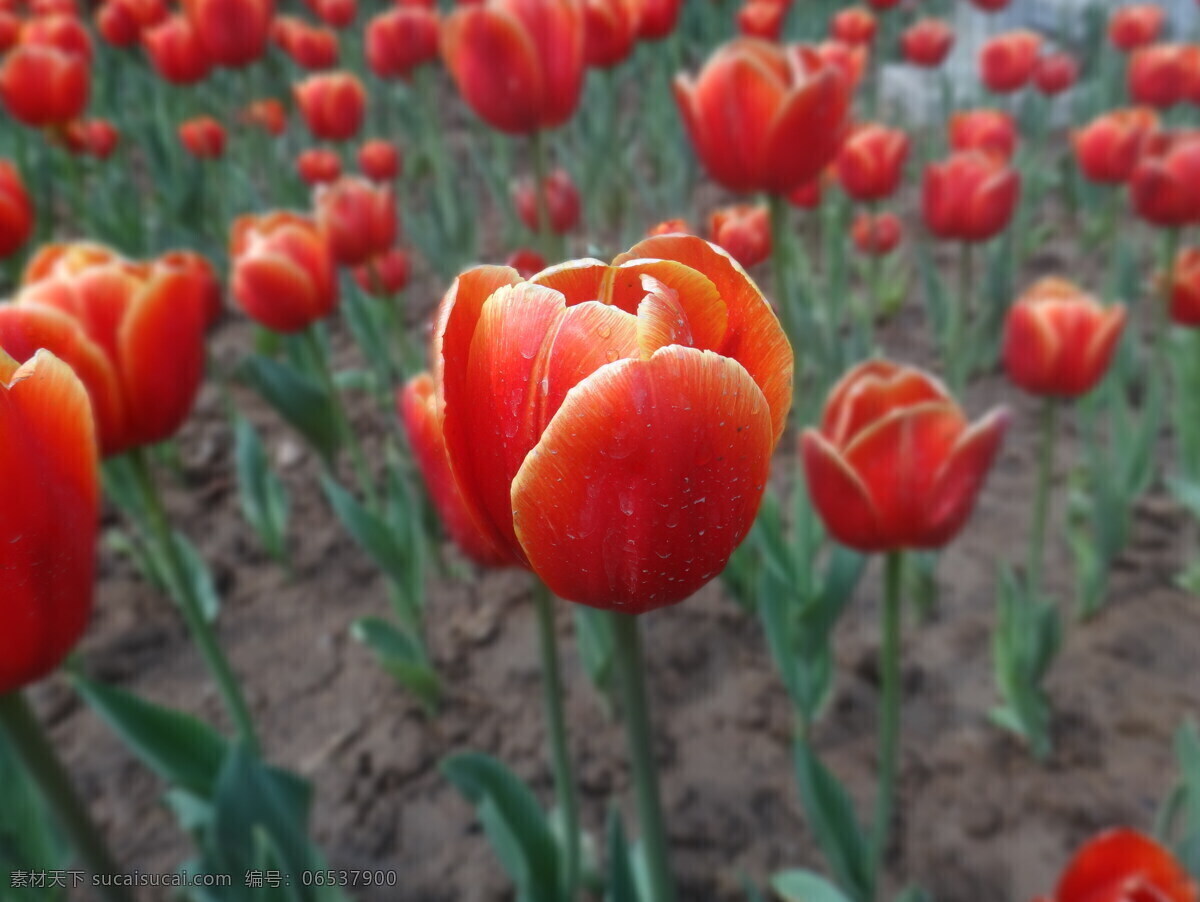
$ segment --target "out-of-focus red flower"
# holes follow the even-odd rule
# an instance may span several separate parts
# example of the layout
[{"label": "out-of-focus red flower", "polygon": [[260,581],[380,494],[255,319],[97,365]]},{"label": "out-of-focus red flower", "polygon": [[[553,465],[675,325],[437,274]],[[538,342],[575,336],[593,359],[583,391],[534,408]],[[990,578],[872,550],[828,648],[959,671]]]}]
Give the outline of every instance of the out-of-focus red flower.
[{"label": "out-of-focus red flower", "polygon": [[185,272],[195,284],[203,298],[203,306],[206,312],[205,321],[207,327],[213,326],[223,313],[223,292],[216,270],[207,258],[196,252],[189,250],[176,250],[165,253],[154,262],[157,267]]},{"label": "out-of-focus red flower", "polygon": [[40,350],[22,366],[0,351],[0,463],[7,477],[0,482],[0,508],[7,512],[0,526],[0,617],[5,623],[0,635],[0,695],[14,692],[55,670],[83,634],[92,609],[97,532],[99,523],[99,488],[95,428],[85,388],[70,366],[48,351]]},{"label": "out-of-focus red flower", "polygon": [[696,151],[711,176],[729,190],[785,193],[813,179],[835,157],[845,135],[850,92],[843,73],[820,60],[811,49],[802,47],[783,49],[772,43],[751,38],[738,38],[716,49],[696,78],[678,75],[674,85],[676,99]]},{"label": "out-of-focus red flower", "polygon": [[296,168],[298,173],[305,182],[310,185],[317,185],[331,182],[340,176],[342,167],[340,158],[335,151],[324,148],[311,148],[300,153],[296,160]]},{"label": "out-of-focus red flower", "polygon": [[891,196],[899,185],[909,150],[909,138],[905,132],[870,122],[856,128],[844,143],[837,159],[838,176],[844,191],[855,200],[864,201],[878,200]]},{"label": "out-of-focus red flower", "polygon": [[851,227],[851,237],[856,247],[861,253],[871,256],[883,256],[888,254],[898,246],[902,233],[901,220],[893,213],[887,212],[874,215],[861,211],[856,217]]},{"label": "out-of-focus red flower", "polygon": [[1183,44],[1154,44],[1137,48],[1131,55],[1127,72],[1127,87],[1130,95],[1135,103],[1162,109],[1170,108],[1184,99],[1184,91],[1187,74],[1187,57]]},{"label": "out-of-focus red flower", "polygon": [[336,141],[347,140],[355,136],[361,127],[365,113],[366,93],[361,81],[354,74],[342,71],[314,74],[294,86],[294,94],[299,108],[311,133],[318,139]]},{"label": "out-of-focus red flower", "polygon": [[326,25],[338,29],[343,29],[352,24],[357,15],[357,0],[309,0],[309,5],[312,10]]},{"label": "out-of-focus red flower", "polygon": [[1117,828],[1100,833],[1081,847],[1062,874],[1053,897],[1053,902],[1140,902],[1147,899],[1156,902],[1196,902],[1200,896],[1196,884],[1170,852],[1154,840],[1128,828]]},{"label": "out-of-focus red flower", "polygon": [[1008,423],[1007,411],[997,408],[972,425],[938,379],[918,369],[873,359],[854,368],[831,391],[818,429],[805,429],[800,442],[810,496],[827,529],[839,543],[864,552],[892,551],[910,548],[933,549],[945,546],[963,528],[996,455]]},{"label": "out-of-focus red flower", "polygon": [[894,8],[900,4],[901,0],[868,0],[869,5],[875,10],[884,11]]},{"label": "out-of-focus red flower", "polygon": [[210,59],[218,65],[229,67],[243,67],[260,59],[265,52],[274,13],[274,0],[182,0],[184,11],[193,25]]},{"label": "out-of-focus red flower", "polygon": [[23,124],[36,127],[63,125],[79,117],[87,106],[90,88],[90,72],[86,59],[81,56],[45,46],[19,44],[6,54],[0,70],[0,98],[9,114]]},{"label": "out-of-focus red flower", "polygon": [[1068,280],[1053,277],[1040,280],[1021,296],[1009,310],[1005,325],[1002,355],[1007,374],[1014,384],[1035,395],[1071,398],[1087,393],[1101,380],[1107,371],[1126,320],[1126,309],[1119,304],[1106,308]]},{"label": "out-of-focus red flower", "polygon": [[1064,51],[1045,55],[1038,59],[1033,76],[1034,83],[1039,92],[1048,96],[1053,96],[1066,90],[1074,85],[1078,76],[1078,64],[1074,57]]},{"label": "out-of-focus red flower", "polygon": [[1100,115],[1082,128],[1072,132],[1071,139],[1076,159],[1082,173],[1091,181],[1110,184],[1123,183],[1129,179],[1146,140],[1158,127],[1160,117],[1151,109],[1144,106],[1113,111]]},{"label": "out-of-focus red flower", "polygon": [[972,242],[986,241],[1002,231],[1011,219],[1020,193],[1020,175],[1001,158],[978,151],[956,152],[942,162],[930,164],[925,170],[922,195],[922,213],[927,226],[938,238]]},{"label": "out-of-focus red flower", "polygon": [[837,12],[832,18],[830,24],[830,37],[851,45],[868,45],[874,40],[878,25],[876,18],[870,10],[861,6],[852,6]]},{"label": "out-of-focus red flower", "polygon": [[536,250],[529,248],[519,248],[511,253],[506,261],[505,266],[509,267],[516,271],[522,279],[528,279],[546,268],[546,262],[543,256]]},{"label": "out-of-focus red flower", "polygon": [[1035,32],[1027,30],[1015,30],[998,35],[985,42],[979,53],[979,66],[981,80],[990,91],[997,93],[1009,93],[1019,90],[1027,85],[1033,75],[1042,44],[1041,36]]},{"label": "out-of-focus red flower", "polygon": [[286,111],[282,102],[273,98],[267,98],[252,102],[243,108],[239,115],[239,121],[250,125],[257,126],[273,136],[281,135],[286,130]]},{"label": "out-of-focus red flower", "polygon": [[949,141],[952,151],[965,151],[976,150],[995,155],[1006,161],[1011,159],[1015,151],[1018,136],[1016,123],[1011,114],[997,109],[983,108],[971,110],[958,111],[951,114],[949,121]]},{"label": "out-of-focus red flower", "polygon": [[338,301],[335,262],[325,236],[311,219],[291,212],[276,212],[268,214],[242,216],[234,222],[229,253],[232,261],[231,291],[235,301],[246,314],[268,329],[284,333],[301,331],[334,311]]},{"label": "out-of-focus red flower", "polygon": [[823,64],[831,66],[841,73],[846,82],[848,92],[853,95],[861,81],[869,60],[870,48],[866,45],[852,45],[842,41],[830,39],[821,42],[812,49]]},{"label": "out-of-focus red flower", "polygon": [[360,171],[371,180],[378,182],[389,182],[399,177],[402,169],[402,158],[399,148],[391,142],[380,139],[373,139],[363,143],[358,149],[357,158]]},{"label": "out-of-focus red flower", "polygon": [[1166,286],[1169,291],[1169,310],[1172,321],[1179,325],[1190,327],[1200,326],[1200,247],[1182,248],[1177,254],[1172,268],[1170,285]]},{"label": "out-of-focus red flower", "polygon": [[653,237],[658,235],[681,234],[694,234],[694,231],[689,223],[685,219],[679,218],[673,218],[661,222],[650,227],[646,233],[646,237]]},{"label": "out-of-focus red flower", "polygon": [[770,255],[772,245],[768,212],[766,206],[758,205],[740,204],[715,210],[711,213],[709,221],[709,240],[726,251],[745,268],[750,268],[767,259]]},{"label": "out-of-focus red flower", "polygon": [[334,181],[317,187],[315,194],[315,216],[318,226],[325,236],[335,260],[342,265],[357,266],[390,249],[396,240],[398,227],[395,198],[390,186],[378,185],[356,176],[343,176]]},{"label": "out-of-focus red flower", "polygon": [[19,41],[22,45],[38,46],[54,48],[66,53],[81,56],[90,66],[94,52],[90,35],[80,20],[74,16],[56,14],[29,20],[22,26]]},{"label": "out-of-focus red flower", "polygon": [[15,14],[6,10],[0,10],[0,53],[6,52],[18,42],[21,27],[21,19]]},{"label": "out-of-focus red flower", "polygon": [[910,64],[930,68],[940,66],[948,55],[954,43],[955,34],[951,26],[943,20],[934,18],[923,18],[912,25],[903,32],[901,40],[902,51],[905,58]]},{"label": "out-of-focus red flower", "polygon": [[374,74],[381,78],[409,78],[416,67],[435,60],[438,55],[440,23],[436,10],[417,6],[401,6],[381,13],[372,18],[367,26],[365,38],[365,51],[368,64]]},{"label": "out-of-focus red flower", "polygon": [[1200,222],[1200,136],[1190,133],[1162,133],[1146,141],[1129,180],[1130,195],[1135,212],[1150,223],[1163,227],[1177,227]]},{"label": "out-of-focus red flower", "polygon": [[1121,7],[1113,11],[1108,24],[1108,34],[1110,42],[1119,50],[1127,52],[1154,42],[1159,38],[1165,18],[1165,12],[1158,4],[1147,3]]},{"label": "out-of-focus red flower", "polygon": [[355,268],[353,274],[355,281],[364,292],[374,296],[392,296],[403,290],[408,283],[410,270],[409,256],[403,248],[394,247],[376,256],[364,264]]},{"label": "out-of-focus red flower", "polygon": [[142,44],[155,71],[165,80],[173,84],[191,84],[204,80],[211,70],[212,62],[194,27],[184,15],[173,15],[157,25],[144,29],[141,35]]},{"label": "out-of-focus red flower", "polygon": [[300,67],[309,70],[321,70],[335,67],[339,59],[339,44],[337,35],[331,28],[314,25],[295,17],[277,17],[273,29],[274,38],[284,52]]},{"label": "out-of-focus red flower", "polygon": [[226,137],[225,129],[217,120],[210,116],[198,116],[183,122],[178,129],[178,136],[181,143],[188,152],[199,159],[219,159],[224,153]]},{"label": "out-of-focus red flower", "polygon": [[640,13],[640,0],[584,0],[585,50],[584,54],[587,65],[600,68],[612,68],[627,59],[632,51],[637,35]]},{"label": "out-of-focus red flower", "polygon": [[113,153],[120,140],[120,133],[113,123],[104,118],[77,120],[62,128],[60,135],[63,142],[70,152],[77,154],[85,154],[101,160],[105,159]]},{"label": "out-of-focus red flower", "polygon": [[16,252],[29,239],[34,223],[34,209],[19,172],[13,164],[7,160],[0,160],[0,259],[6,259]]},{"label": "out-of-focus red flower", "polygon": [[1007,7],[1012,0],[971,0],[972,4],[977,8],[985,12],[997,12]]},{"label": "out-of-focus red flower", "polygon": [[683,0],[642,0],[642,5],[638,36],[641,40],[654,41],[660,40],[671,34],[676,26]]},{"label": "out-of-focus red flower", "polygon": [[441,54],[464,100],[488,125],[508,133],[523,134],[564,124],[572,115],[578,104],[584,76],[584,10],[578,0],[489,0],[485,3],[457,8],[443,24]]},{"label": "out-of-focus red flower", "polygon": [[41,17],[55,15],[64,15],[78,17],[79,11],[76,0],[28,0],[27,5],[30,14],[34,17]]},{"label": "out-of-focus red flower", "polygon": [[[566,169],[556,169],[546,177],[543,187],[551,231],[557,234],[563,234],[574,228],[579,222],[581,210],[581,201],[578,189]],[[531,231],[538,232],[541,228],[538,201],[533,180],[527,178],[515,183],[513,190],[513,201],[519,218]]]},{"label": "out-of-focus red flower", "polygon": [[794,189],[787,194],[787,200],[793,206],[803,209],[813,210],[819,208],[822,201],[823,189],[822,180],[818,177]]},{"label": "out-of-focus red flower", "polygon": [[747,0],[738,11],[736,21],[740,32],[745,35],[771,41],[778,41],[781,35],[782,27],[790,8],[788,3],[777,0]]},{"label": "out-of-focus red flower", "polygon": [[95,21],[97,30],[107,42],[115,46],[124,47],[134,46],[139,42],[143,30],[158,24],[168,18],[170,11],[165,0],[107,0],[95,13]]}]

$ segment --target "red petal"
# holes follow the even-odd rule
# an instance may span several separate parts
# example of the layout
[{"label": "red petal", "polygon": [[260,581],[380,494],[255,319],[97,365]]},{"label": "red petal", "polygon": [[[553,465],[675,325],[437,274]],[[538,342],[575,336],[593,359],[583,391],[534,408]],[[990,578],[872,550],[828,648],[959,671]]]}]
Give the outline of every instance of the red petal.
[{"label": "red petal", "polygon": [[775,193],[786,193],[818,177],[823,169],[836,157],[848,127],[847,118],[849,95],[844,78],[831,67],[825,67],[788,95],[773,120],[764,147],[762,166],[766,177],[763,187]]},{"label": "red petal", "polygon": [[922,371],[881,360],[870,360],[856,367],[844,376],[834,388],[826,405],[820,430],[836,447],[844,448],[850,444],[858,433],[885,416],[890,412],[926,402],[942,402],[948,398],[946,390],[936,379]]},{"label": "red petal", "polygon": [[1008,425],[1009,415],[1005,409],[997,409],[963,432],[937,478],[929,498],[931,505],[926,514],[926,531],[918,543],[919,547],[941,548],[959,532],[973,509],[977,495],[990,470]]},{"label": "red petal", "polygon": [[764,176],[769,134],[785,98],[785,85],[778,75],[754,55],[730,54],[709,63],[699,76],[693,95],[694,113],[701,122],[707,145],[700,153],[713,178],[732,191],[748,191],[766,187]]},{"label": "red petal", "polygon": [[802,434],[801,447],[809,495],[827,529],[837,541],[846,546],[866,552],[884,550],[888,548],[879,530],[878,517],[866,488],[858,477],[841,458],[836,449],[817,431],[809,429]]},{"label": "red petal", "polygon": [[1196,902],[1198,895],[1196,885],[1170,853],[1155,841],[1133,830],[1121,828],[1103,832],[1081,848],[1060,880],[1056,893],[1056,902],[1089,902],[1106,896],[1131,878],[1141,877],[1172,902]]},{"label": "red petal", "polygon": [[610,268],[603,296],[604,300],[632,313],[637,313],[646,294],[643,276],[650,276],[673,290],[686,314],[692,338],[691,345],[700,349],[717,350],[723,345],[728,330],[729,312],[716,286],[708,276],[691,266],[672,260],[633,260]]},{"label": "red petal", "polygon": [[440,394],[439,399],[444,403],[445,385],[448,371],[453,381],[454,374],[465,374],[470,345],[484,303],[500,286],[517,284],[520,280],[519,274],[511,267],[491,266],[479,266],[462,273],[452,284],[440,303],[435,315],[431,347],[431,361],[434,381]]},{"label": "red petal", "polygon": [[493,127],[505,132],[521,134],[538,129],[543,101],[543,74],[534,43],[516,16],[500,9],[476,6],[459,8],[446,22],[443,28],[443,55],[461,94],[474,111]]}]

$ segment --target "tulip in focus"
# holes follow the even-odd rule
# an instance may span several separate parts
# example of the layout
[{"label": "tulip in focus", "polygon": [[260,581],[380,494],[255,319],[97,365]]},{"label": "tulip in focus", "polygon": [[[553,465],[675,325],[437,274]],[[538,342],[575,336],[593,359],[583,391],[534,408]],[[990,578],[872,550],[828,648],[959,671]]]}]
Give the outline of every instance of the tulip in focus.
[{"label": "tulip in focus", "polygon": [[232,264],[231,291],[236,302],[247,315],[266,328],[283,333],[298,332],[333,313],[338,300],[335,263],[326,238],[311,219],[288,211],[243,216],[234,221],[230,247]]},{"label": "tulip in focus", "polygon": [[998,35],[986,41],[979,53],[980,77],[987,89],[995,93],[1012,93],[1026,86],[1032,78],[1041,47],[1042,39],[1035,31],[1017,30]]},{"label": "tulip in focus", "polygon": [[1130,195],[1135,213],[1147,221],[1159,227],[1179,227],[1200,222],[1200,135],[1182,134],[1162,134],[1147,142],[1132,172],[1129,183]]},{"label": "tulip in focus", "polygon": [[[580,219],[581,203],[579,192],[569,174],[564,169],[557,169],[548,175],[543,184],[546,208],[549,216],[551,232],[563,234],[576,227]],[[513,200],[519,219],[533,232],[541,232],[538,200],[532,179],[522,179],[513,188]]]},{"label": "tulip in focus", "polygon": [[904,131],[876,124],[865,124],[854,130],[844,143],[837,159],[837,169],[840,182],[846,194],[858,201],[872,201],[887,198],[895,192],[901,180],[909,149],[909,137]]},{"label": "tulip in focus", "polygon": [[716,210],[711,214],[709,222],[709,240],[726,251],[743,267],[748,269],[764,261],[770,256],[772,245],[768,210],[765,206],[741,204]]},{"label": "tulip in focus", "polygon": [[207,78],[212,66],[212,62],[193,25],[184,15],[174,15],[159,24],[143,31],[141,37],[143,46],[155,71],[166,81],[173,84],[192,84]]},{"label": "tulip in focus", "polygon": [[219,159],[224,153],[226,136],[224,128],[217,120],[209,116],[200,116],[186,121],[179,126],[178,133],[181,143],[189,153],[200,159]]},{"label": "tulip in focus", "polygon": [[410,78],[414,68],[438,59],[440,25],[437,11],[418,6],[401,6],[381,12],[369,21],[365,35],[365,52],[368,65],[374,74],[381,78]]},{"label": "tulip in focus", "polygon": [[955,153],[942,162],[930,164],[925,171],[922,192],[922,213],[927,226],[938,238],[980,243],[992,238],[1006,227],[1014,212],[1020,191],[1020,175],[1001,159],[976,151]]},{"label": "tulip in focus", "polygon": [[1158,4],[1146,3],[1121,7],[1113,11],[1108,24],[1108,34],[1110,42],[1119,50],[1126,52],[1153,43],[1159,38],[1165,18],[1165,12]]},{"label": "tulip in focus", "polygon": [[374,139],[363,143],[358,150],[357,158],[360,171],[368,178],[377,182],[389,182],[399,177],[402,167],[402,159],[399,149],[391,142],[380,139]]},{"label": "tulip in focus", "polygon": [[338,71],[313,75],[294,86],[294,93],[297,104],[310,132],[318,139],[333,141],[347,140],[355,136],[361,127],[365,113],[366,93],[361,81],[351,72]]},{"label": "tulip in focus", "polygon": [[6,259],[11,256],[25,244],[33,230],[34,218],[34,209],[19,172],[13,164],[7,160],[0,160],[0,259]]},{"label": "tulip in focus", "polygon": [[939,380],[921,370],[874,359],[855,367],[838,382],[829,395],[819,427],[806,429],[800,441],[810,498],[826,527],[839,543],[863,552],[934,549],[944,546],[963,528],[996,455],[1008,422],[1007,410],[995,409],[972,425]]},{"label": "tulip in focus", "polygon": [[1074,86],[1078,76],[1078,63],[1070,54],[1059,52],[1044,55],[1038,59],[1033,76],[1035,86],[1040,93],[1047,96],[1054,96]]},{"label": "tulip in focus", "polygon": [[337,179],[341,174],[341,161],[336,152],[323,148],[310,148],[299,155],[296,160],[297,171],[306,184],[314,186],[331,182]]},{"label": "tulip in focus", "polygon": [[1094,182],[1110,184],[1123,183],[1129,179],[1147,138],[1157,130],[1159,118],[1151,108],[1135,107],[1102,114],[1071,134],[1071,140],[1077,162],[1084,176]]},{"label": "tulip in focus", "polygon": [[911,64],[927,68],[936,68],[942,64],[953,46],[955,35],[952,27],[943,20],[932,18],[920,19],[904,31],[901,40],[902,51],[905,58]]},{"label": "tulip in focus", "polygon": [[873,215],[863,212],[858,214],[852,224],[851,237],[858,251],[868,256],[875,257],[885,256],[893,251],[899,244],[902,233],[901,220],[893,213],[884,213]]},{"label": "tulip in focus", "polygon": [[62,125],[80,117],[89,102],[90,74],[87,60],[80,55],[45,46],[20,44],[7,53],[0,68],[0,97],[8,114],[23,124],[35,127]]},{"label": "tulip in focus", "polygon": [[876,35],[878,22],[869,9],[861,6],[851,6],[836,13],[830,21],[830,37],[853,46],[870,44]]},{"label": "tulip in focus", "polygon": [[949,141],[952,152],[979,151],[994,155],[1006,161],[1011,159],[1015,151],[1018,137],[1016,123],[1011,114],[997,109],[975,109],[953,112],[949,120]]},{"label": "tulip in focus", "polygon": [[1169,108],[1184,100],[1184,89],[1187,76],[1187,54],[1184,46],[1177,44],[1155,44],[1138,48],[1131,56],[1127,72],[1127,88],[1134,103],[1161,109]]},{"label": "tulip in focus", "polygon": [[403,290],[408,283],[410,268],[408,255],[402,248],[392,248],[354,269],[353,274],[355,281],[362,290],[372,296],[392,296]]},{"label": "tulip in focus", "polygon": [[1200,897],[1196,883],[1169,851],[1153,839],[1128,828],[1118,828],[1103,832],[1090,840],[1079,849],[1061,876],[1053,897],[1038,902],[1156,902],[1196,902]]},{"label": "tulip in focus", "polygon": [[393,247],[398,229],[395,197],[390,187],[376,184],[360,177],[343,176],[333,182],[318,186],[315,192],[315,216],[318,226],[325,235],[334,258],[340,265],[357,266]]},{"label": "tulip in focus", "polygon": [[218,65],[237,68],[246,66],[260,59],[265,52],[274,13],[274,0],[183,0],[183,7],[210,59]]},{"label": "tulip in focus", "polygon": [[611,68],[626,60],[632,51],[637,35],[641,5],[640,0],[583,0],[584,20],[584,56],[586,65],[599,68]]}]

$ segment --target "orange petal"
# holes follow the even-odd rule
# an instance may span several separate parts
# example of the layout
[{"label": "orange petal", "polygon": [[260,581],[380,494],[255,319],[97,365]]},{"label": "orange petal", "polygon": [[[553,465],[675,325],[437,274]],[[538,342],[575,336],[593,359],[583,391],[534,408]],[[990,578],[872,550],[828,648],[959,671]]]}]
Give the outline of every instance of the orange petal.
[{"label": "orange petal", "polygon": [[638,308],[637,325],[637,341],[639,353],[642,359],[650,359],[656,351],[663,347],[674,345],[693,347],[694,342],[687,316],[676,292],[651,276],[642,276],[645,295]]},{"label": "orange petal", "polygon": [[867,552],[887,549],[887,545],[879,529],[878,517],[866,487],[824,436],[812,429],[807,429],[801,437],[801,449],[809,495],[825,526],[837,541],[846,546]]},{"label": "orange petal", "polygon": [[773,439],[769,408],[757,385],[737,362],[706,351],[670,345],[647,360],[626,360],[601,368],[572,391],[521,468],[513,484],[511,502],[517,534],[533,568],[553,592],[566,599],[597,607],[637,614],[681,601],[718,574],[753,523],[768,472]]},{"label": "orange petal", "polygon": [[1198,895],[1196,884],[1169,852],[1155,841],[1131,829],[1119,828],[1101,833],[1081,848],[1060,880],[1055,896],[1057,902],[1085,902],[1089,900],[1125,898],[1117,895],[1123,886],[1136,880],[1158,892],[1145,895],[1168,902],[1196,902]]},{"label": "orange petal", "polygon": [[687,316],[688,325],[693,337],[691,345],[701,349],[717,350],[723,345],[728,329],[729,312],[723,299],[711,279],[702,272],[685,264],[671,260],[632,260],[610,268],[602,299],[632,313],[636,313],[646,293],[644,277],[649,275],[674,291]]},{"label": "orange petal", "polygon": [[470,344],[484,304],[494,291],[505,285],[514,285],[521,281],[516,270],[506,266],[478,266],[464,272],[456,278],[441,301],[435,314],[431,346],[431,362],[434,381],[440,393],[439,402],[443,404],[447,373],[464,373],[468,358]]},{"label": "orange petal", "polygon": [[820,430],[838,447],[846,447],[860,431],[883,417],[889,412],[925,402],[941,402],[948,398],[946,390],[934,377],[910,367],[900,367],[887,361],[873,360],[853,368],[835,387],[826,406]]},{"label": "orange petal", "polygon": [[563,294],[569,306],[603,298],[601,287],[610,268],[607,264],[592,258],[585,258],[552,266],[534,275],[529,281],[549,287]]},{"label": "orange petal", "polygon": [[234,298],[245,313],[266,328],[283,333],[296,332],[308,327],[317,319],[320,305],[316,286],[306,271],[295,261],[282,254],[267,253],[254,255],[235,262],[231,288]]}]

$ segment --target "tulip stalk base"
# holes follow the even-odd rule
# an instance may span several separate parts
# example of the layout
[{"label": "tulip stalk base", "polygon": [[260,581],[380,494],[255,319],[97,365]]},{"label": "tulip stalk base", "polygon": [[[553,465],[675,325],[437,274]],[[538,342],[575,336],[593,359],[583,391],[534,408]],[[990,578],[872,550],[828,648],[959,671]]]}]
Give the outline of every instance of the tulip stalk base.
[{"label": "tulip stalk base", "polygon": [[[23,695],[19,692],[0,694],[0,734],[4,735],[51,810],[59,827],[68,838],[83,864],[95,875],[111,876],[122,873],[72,784],[70,777],[50,743]],[[132,897],[121,887],[103,886],[97,888],[98,894],[107,902],[132,902]]]},{"label": "tulip stalk base", "polygon": [[669,868],[667,840],[653,751],[653,738],[646,694],[638,619],[634,615],[614,613],[615,654],[620,703],[628,737],[638,816],[651,893],[648,902],[675,902],[674,882]]},{"label": "tulip stalk base", "polygon": [[880,655],[881,695],[879,746],[879,780],[872,837],[872,854],[874,881],[877,887],[888,840],[894,811],[895,789],[898,765],[900,708],[900,672],[901,594],[904,560],[903,551],[888,552],[885,560],[884,599],[882,613],[882,639]]}]

